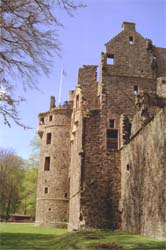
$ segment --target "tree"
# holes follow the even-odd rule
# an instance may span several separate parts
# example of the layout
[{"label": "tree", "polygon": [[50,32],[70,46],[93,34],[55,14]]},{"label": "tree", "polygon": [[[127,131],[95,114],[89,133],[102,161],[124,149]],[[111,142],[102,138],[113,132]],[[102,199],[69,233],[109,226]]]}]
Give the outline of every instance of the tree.
[{"label": "tree", "polygon": [[22,159],[16,155],[13,151],[10,150],[0,149],[0,215],[6,216],[7,218],[10,213],[15,213],[20,202],[21,181],[24,175],[23,166],[24,163]]},{"label": "tree", "polygon": [[24,172],[24,177],[22,183],[21,200],[20,204],[19,209],[18,209],[20,213],[26,214],[30,215],[34,217],[35,216],[36,200],[37,180],[37,173],[39,162],[39,157],[40,151],[39,153],[40,146],[40,142],[39,138],[36,133],[34,138],[31,143],[32,149],[32,153],[29,158],[25,163]]},{"label": "tree", "polygon": [[4,122],[10,126],[9,118],[11,118],[18,124],[22,126],[17,113],[17,106],[22,100],[22,98],[14,96],[15,81],[18,80],[22,82],[25,90],[28,88],[37,88],[35,81],[35,75],[43,72],[48,75],[51,65],[51,57],[60,53],[60,44],[57,32],[57,27],[63,26],[57,17],[56,12],[59,9],[66,11],[70,16],[78,8],[84,6],[81,4],[77,4],[70,0],[1,0],[0,13],[0,20],[1,34],[0,41],[1,45],[0,54],[0,115],[4,117]]}]

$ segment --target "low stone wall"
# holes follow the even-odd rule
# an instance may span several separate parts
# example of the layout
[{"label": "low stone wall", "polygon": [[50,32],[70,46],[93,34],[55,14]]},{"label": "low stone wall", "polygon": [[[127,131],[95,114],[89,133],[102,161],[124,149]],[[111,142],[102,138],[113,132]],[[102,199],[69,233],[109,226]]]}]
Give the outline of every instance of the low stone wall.
[{"label": "low stone wall", "polygon": [[158,113],[154,119],[150,123],[137,133],[137,135],[130,141],[128,145],[123,148],[121,152],[121,158],[122,162],[121,165],[122,179],[121,186],[122,192],[121,203],[121,207],[123,211],[122,216],[122,229],[132,232],[159,238],[166,238],[166,109],[164,109]]}]

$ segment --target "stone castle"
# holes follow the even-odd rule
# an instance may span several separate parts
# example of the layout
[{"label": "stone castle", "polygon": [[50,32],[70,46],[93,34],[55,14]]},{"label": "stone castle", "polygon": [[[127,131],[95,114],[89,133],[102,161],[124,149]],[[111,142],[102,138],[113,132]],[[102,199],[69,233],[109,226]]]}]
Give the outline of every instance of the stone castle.
[{"label": "stone castle", "polygon": [[67,227],[71,229],[92,228],[98,228],[119,229],[131,232],[162,238],[166,237],[166,123],[166,48],[159,48],[153,45],[152,40],[143,38],[135,29],[135,23],[123,22],[121,32],[105,44],[105,52],[101,52],[100,75],[99,81],[97,81],[97,65],[86,65],[79,69],[77,86],[75,90],[70,91],[68,100],[64,105],[56,107],[55,98],[51,96],[50,111],[39,114],[39,126],[38,130],[41,140],[41,157],[38,175],[38,182],[36,216],[36,224],[60,227]]}]

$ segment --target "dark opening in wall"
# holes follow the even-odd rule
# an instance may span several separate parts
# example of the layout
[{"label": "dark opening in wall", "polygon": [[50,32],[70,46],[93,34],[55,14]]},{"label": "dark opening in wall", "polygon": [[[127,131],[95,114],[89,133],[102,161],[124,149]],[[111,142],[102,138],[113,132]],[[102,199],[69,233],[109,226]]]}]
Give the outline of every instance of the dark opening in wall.
[{"label": "dark opening in wall", "polygon": [[79,95],[76,95],[76,109],[80,108],[79,107]]},{"label": "dark opening in wall", "polygon": [[108,129],[107,132],[107,149],[111,149],[115,150],[118,149],[118,130],[116,129]]},{"label": "dark opening in wall", "polygon": [[80,213],[79,220],[82,221],[83,221],[83,217],[82,213]]},{"label": "dark opening in wall", "polygon": [[114,119],[110,119],[109,122],[109,128],[114,128],[115,126],[115,120]]},{"label": "dark opening in wall", "polygon": [[49,208],[48,211],[51,211],[51,208]]},{"label": "dark opening in wall", "polygon": [[51,133],[47,133],[47,137],[46,142],[47,144],[51,144],[51,138],[52,134]]},{"label": "dark opening in wall", "polygon": [[46,195],[48,192],[48,187],[45,187],[44,192]]},{"label": "dark opening in wall", "polygon": [[129,44],[133,45],[134,43],[134,41],[133,36],[129,36]]},{"label": "dark opening in wall", "polygon": [[52,121],[53,117],[52,115],[50,116],[49,117],[49,121]]},{"label": "dark opening in wall", "polygon": [[50,157],[45,157],[44,171],[49,171],[50,169]]},{"label": "dark opening in wall", "polygon": [[134,95],[138,95],[138,86],[136,84],[134,87]]},{"label": "dark opening in wall", "polygon": [[67,198],[68,194],[66,192],[65,194],[65,198]]},{"label": "dark opening in wall", "polygon": [[114,54],[108,54],[107,57],[107,64],[113,65],[114,63]]},{"label": "dark opening in wall", "polygon": [[127,171],[130,171],[130,165],[128,163],[126,167]]},{"label": "dark opening in wall", "polygon": [[40,125],[44,124],[44,117],[42,117],[41,119],[40,117],[40,122],[39,123]]}]

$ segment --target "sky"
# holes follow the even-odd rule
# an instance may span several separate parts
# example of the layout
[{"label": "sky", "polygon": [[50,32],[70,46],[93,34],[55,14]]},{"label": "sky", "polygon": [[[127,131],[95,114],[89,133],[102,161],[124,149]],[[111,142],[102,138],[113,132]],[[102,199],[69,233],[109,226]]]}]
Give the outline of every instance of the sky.
[{"label": "sky", "polygon": [[18,84],[16,91],[18,95],[23,95],[27,100],[19,106],[19,114],[23,123],[33,128],[31,129],[25,130],[12,122],[11,128],[3,124],[2,116],[0,119],[0,147],[13,149],[18,155],[25,159],[29,157],[32,152],[32,148],[30,144],[34,137],[37,131],[38,121],[37,117],[39,113],[48,111],[49,107],[50,96],[54,95],[58,103],[58,100],[61,71],[63,68],[67,74],[63,78],[61,98],[61,103],[68,99],[68,94],[69,90],[74,89],[77,83],[78,69],[83,65],[100,65],[100,53],[104,50],[104,44],[107,42],[120,32],[123,21],[127,21],[136,23],[136,30],[143,36],[152,40],[154,45],[158,47],[166,47],[166,0],[83,0],[80,2],[87,4],[87,8],[82,8],[75,12],[74,17],[68,16],[66,13],[62,12],[57,13],[61,22],[63,23],[64,27],[58,29],[59,38],[62,44],[61,51],[61,57],[53,56],[53,67],[49,77],[41,75],[36,77],[40,91],[30,90],[23,92],[22,87]]}]

